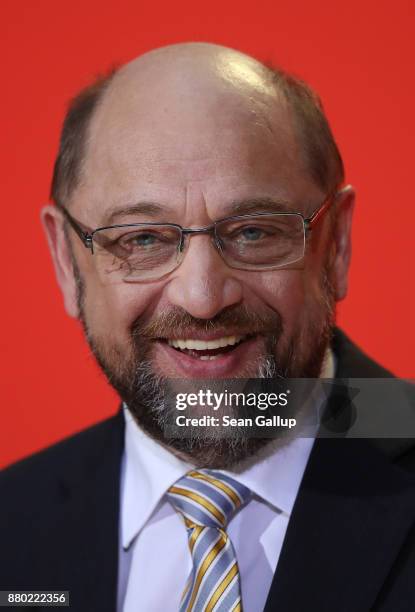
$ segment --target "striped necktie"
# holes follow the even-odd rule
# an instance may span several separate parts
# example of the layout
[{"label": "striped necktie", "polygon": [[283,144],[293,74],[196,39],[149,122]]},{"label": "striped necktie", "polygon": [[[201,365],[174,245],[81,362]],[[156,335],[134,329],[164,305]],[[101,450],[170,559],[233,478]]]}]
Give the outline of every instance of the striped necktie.
[{"label": "striped necktie", "polygon": [[242,612],[240,577],[235,554],[232,544],[225,531],[227,524],[234,513],[251,498],[251,490],[218,471],[203,469],[198,471],[190,471],[167,491],[168,499],[183,518],[188,532],[189,546],[193,562],[193,568],[180,603],[180,612]]}]

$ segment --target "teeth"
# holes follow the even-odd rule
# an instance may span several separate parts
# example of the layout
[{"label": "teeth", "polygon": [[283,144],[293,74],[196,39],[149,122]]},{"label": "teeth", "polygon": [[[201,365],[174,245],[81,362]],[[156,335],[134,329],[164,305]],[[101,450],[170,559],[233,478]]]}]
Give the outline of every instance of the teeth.
[{"label": "teeth", "polygon": [[224,337],[213,340],[206,341],[195,339],[169,339],[168,342],[169,345],[175,348],[183,349],[202,350],[208,350],[225,347],[230,345],[234,345],[242,340],[246,336],[227,336],[229,337]]}]

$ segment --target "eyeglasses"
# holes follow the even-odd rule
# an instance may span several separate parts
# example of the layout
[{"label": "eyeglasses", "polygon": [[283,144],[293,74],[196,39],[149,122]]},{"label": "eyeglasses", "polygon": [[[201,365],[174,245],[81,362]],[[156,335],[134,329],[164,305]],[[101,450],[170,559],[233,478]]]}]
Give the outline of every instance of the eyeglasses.
[{"label": "eyeglasses", "polygon": [[183,260],[192,234],[210,234],[214,245],[222,258],[229,267],[237,269],[263,271],[289,267],[301,261],[304,257],[307,236],[327,211],[336,196],[330,195],[307,219],[299,212],[256,213],[229,217],[216,221],[207,227],[195,228],[184,228],[180,225],[169,223],[139,223],[108,226],[90,230],[74,219],[64,207],[59,207],[71,226],[85,245],[97,259],[99,270],[109,277],[126,281],[135,282],[157,280],[170,273],[178,267]]}]

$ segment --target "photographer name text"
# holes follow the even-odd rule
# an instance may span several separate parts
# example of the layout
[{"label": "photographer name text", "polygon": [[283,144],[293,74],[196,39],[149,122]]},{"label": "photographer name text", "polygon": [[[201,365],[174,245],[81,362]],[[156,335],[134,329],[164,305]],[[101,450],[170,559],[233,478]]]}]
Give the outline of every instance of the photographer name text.
[{"label": "photographer name text", "polygon": [[231,417],[227,415],[222,415],[221,417],[217,417],[210,415],[205,415],[198,417],[187,417],[182,414],[176,417],[175,421],[177,426],[182,427],[251,427],[255,426],[262,427],[274,427],[291,429],[295,427],[297,422],[295,418],[284,418],[277,415],[270,417],[266,417],[263,415],[258,415],[254,418],[249,417],[241,418]]}]

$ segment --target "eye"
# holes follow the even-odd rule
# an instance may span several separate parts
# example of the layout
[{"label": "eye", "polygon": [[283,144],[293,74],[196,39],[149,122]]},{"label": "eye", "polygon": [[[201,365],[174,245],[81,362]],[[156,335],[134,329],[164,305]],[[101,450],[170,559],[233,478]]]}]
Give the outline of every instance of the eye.
[{"label": "eye", "polygon": [[158,239],[156,236],[150,233],[140,233],[142,234],[137,234],[134,236],[129,240],[127,242],[132,244],[134,247],[134,245],[141,246],[150,246],[154,244]]},{"label": "eye", "polygon": [[128,250],[147,249],[158,246],[165,241],[165,237],[160,233],[153,231],[144,230],[142,231],[132,232],[122,236],[118,241],[118,245],[123,248]]},{"label": "eye", "polygon": [[240,233],[245,240],[250,241],[255,241],[263,237],[264,235],[264,231],[256,227],[244,227],[246,228],[242,229]]}]

